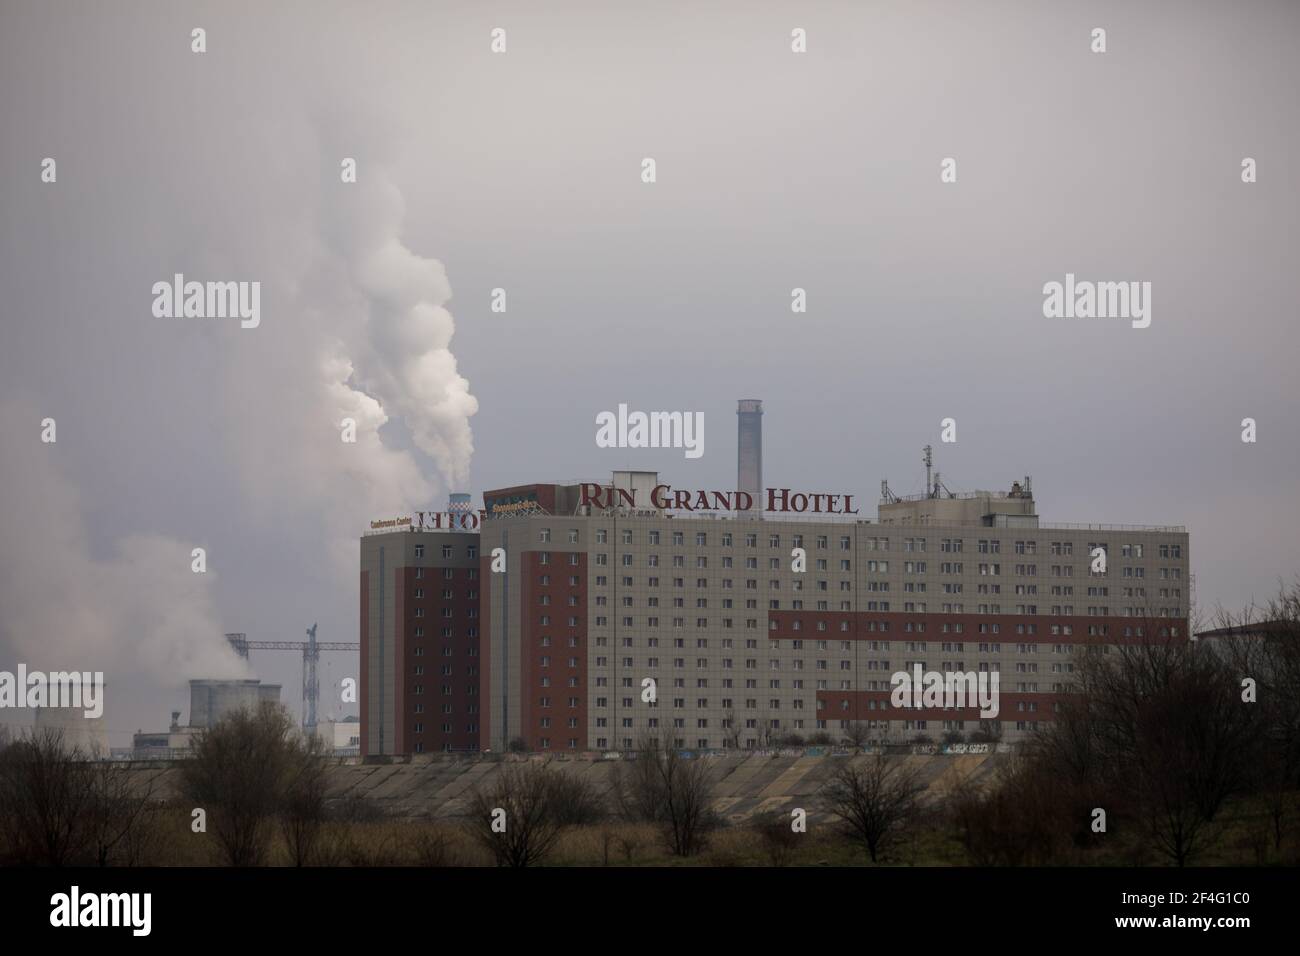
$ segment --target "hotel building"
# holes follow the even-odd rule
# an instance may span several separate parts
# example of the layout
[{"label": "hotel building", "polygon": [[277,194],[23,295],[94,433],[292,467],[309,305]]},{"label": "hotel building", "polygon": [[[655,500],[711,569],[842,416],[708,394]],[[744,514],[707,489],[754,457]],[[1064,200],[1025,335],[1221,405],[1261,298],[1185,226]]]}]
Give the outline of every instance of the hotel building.
[{"label": "hotel building", "polygon": [[[1181,527],[1040,524],[1028,482],[1005,491],[881,498],[875,521],[858,516],[779,512],[690,512],[655,507],[657,474],[621,471],[601,485],[541,483],[485,492],[483,518],[466,527],[397,526],[361,538],[362,754],[508,749],[573,752],[633,748],[649,734],[688,749],[752,748],[822,737],[904,743],[919,737],[986,734],[1012,742],[1051,718],[1081,655],[1128,641],[1187,639],[1190,593],[1188,533]],[[891,708],[891,675],[920,663],[925,671],[998,672],[1001,713],[985,722],[975,710]],[[805,570],[795,570],[796,549],[804,549]]]}]

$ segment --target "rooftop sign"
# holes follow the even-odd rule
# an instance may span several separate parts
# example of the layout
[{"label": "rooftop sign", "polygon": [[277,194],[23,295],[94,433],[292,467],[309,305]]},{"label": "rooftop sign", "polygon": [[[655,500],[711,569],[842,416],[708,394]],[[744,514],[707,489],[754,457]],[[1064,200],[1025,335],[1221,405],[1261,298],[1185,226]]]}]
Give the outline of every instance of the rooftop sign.
[{"label": "rooftop sign", "polygon": [[[755,510],[753,496],[745,491],[692,490],[674,489],[668,485],[656,485],[649,494],[649,502],[637,502],[635,490],[602,486],[596,483],[582,483],[580,505],[588,505],[598,509],[622,507],[632,509],[648,505],[661,510],[702,511],[732,511],[743,512]],[[766,488],[764,497],[765,511],[841,515],[855,515],[860,512],[852,505],[853,495],[812,492],[795,492],[787,488]]]}]

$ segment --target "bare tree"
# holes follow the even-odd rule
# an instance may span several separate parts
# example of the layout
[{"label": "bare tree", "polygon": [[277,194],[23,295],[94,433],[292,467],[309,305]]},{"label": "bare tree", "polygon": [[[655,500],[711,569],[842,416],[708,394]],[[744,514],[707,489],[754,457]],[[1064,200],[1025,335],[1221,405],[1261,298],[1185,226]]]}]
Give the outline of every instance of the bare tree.
[{"label": "bare tree", "polygon": [[85,749],[69,742],[62,731],[50,729],[29,734],[0,751],[0,831],[4,835],[5,853],[12,862],[52,865],[135,865],[156,831],[153,816],[157,810],[153,796],[155,777],[131,770],[125,763],[100,760],[97,748]]},{"label": "bare tree", "polygon": [[844,732],[844,740],[859,754],[869,739],[870,731],[865,721],[849,721],[848,727]]},{"label": "bare tree", "polygon": [[1227,659],[1238,681],[1249,678],[1254,682],[1256,702],[1249,706],[1258,711],[1259,750],[1252,767],[1251,789],[1264,801],[1269,820],[1270,837],[1275,850],[1280,850],[1287,834],[1293,829],[1294,792],[1300,787],[1300,582],[1281,588],[1278,596],[1261,609],[1251,608],[1236,616],[1219,611],[1216,619],[1217,635],[1202,642],[1206,649]]},{"label": "bare tree", "polygon": [[[1175,635],[1168,622],[1153,616],[1138,634],[1108,646],[1093,646],[1075,657],[1072,691],[1060,701],[1054,719],[1038,732],[1026,752],[1029,765],[1022,777],[1034,781],[1007,795],[1022,802],[1008,814],[1026,826],[1054,816],[1057,828],[1071,834],[1077,847],[1097,844],[1088,824],[1094,808],[1106,809],[1108,826],[1133,822],[1156,850],[1180,867],[1193,860],[1214,837],[1216,817],[1230,796],[1248,793],[1260,764],[1264,711],[1242,702],[1240,681],[1228,656]],[[1041,793],[1051,792],[1050,811],[1042,809]]]},{"label": "bare tree", "polygon": [[66,742],[62,730],[43,730],[21,738],[0,752],[0,821],[9,855],[13,862],[57,866],[91,862],[87,857],[87,816],[93,800],[92,775],[85,751]]},{"label": "bare tree", "polygon": [[882,753],[861,761],[850,759],[841,760],[829,780],[823,786],[820,797],[824,810],[839,819],[851,837],[862,842],[872,861],[877,863],[879,855],[915,814],[919,795],[923,790],[917,770],[905,769],[904,761],[887,759]]},{"label": "bare tree", "polygon": [[116,860],[128,866],[137,865],[152,843],[148,835],[156,834],[159,809],[154,797],[157,774],[151,774],[146,778],[143,771],[132,771],[127,764],[109,761],[95,761],[86,766],[85,781],[89,790],[84,819],[87,846],[93,855],[95,864],[102,867]]},{"label": "bare tree", "polygon": [[978,781],[971,775],[954,787],[948,799],[946,808],[956,828],[958,838],[971,862],[978,866],[1011,865],[1040,865],[1055,862],[1062,842],[1060,817],[1068,812],[1060,809],[1062,793],[1050,785],[1054,782],[1041,771],[1041,764],[1014,755],[997,770],[993,780]]},{"label": "bare tree", "polygon": [[1202,804],[1195,772],[1188,772],[1189,761],[1195,762],[1194,743],[1181,734],[1178,716],[1171,713],[1159,728],[1144,735],[1135,767],[1141,819],[1157,850],[1180,867],[1187,865],[1204,849],[1206,837],[1211,835],[1212,814],[1207,814]]},{"label": "bare tree", "polygon": [[704,848],[709,832],[720,824],[711,809],[711,785],[709,768],[706,760],[685,758],[673,745],[671,731],[666,730],[660,740],[647,737],[640,742],[637,759],[629,765],[616,768],[614,782],[615,794],[626,819],[651,823],[659,826],[667,846],[674,855],[685,857],[694,855]]},{"label": "bare tree", "polygon": [[724,748],[729,748],[738,749],[740,746],[740,731],[734,709],[730,708],[725,712],[723,723],[724,735],[723,744]]},{"label": "bare tree", "polygon": [[[1183,640],[1149,638],[1137,643],[1117,645],[1110,655],[1087,655],[1076,669],[1085,701],[1054,723],[1053,730],[1080,738],[1091,734],[1090,772],[1115,793],[1135,788],[1139,801],[1138,812],[1157,848],[1179,866],[1184,865],[1203,847],[1208,828],[1230,795],[1247,792],[1261,742],[1260,712],[1241,700],[1239,680],[1223,656]],[[1084,728],[1068,726],[1079,719],[1088,721]],[[1076,753],[1083,754],[1083,742],[1074,743]]]},{"label": "bare tree", "polygon": [[503,764],[490,790],[475,790],[470,799],[465,826],[472,839],[491,853],[498,866],[525,867],[540,864],[553,849],[564,827],[554,802],[555,788],[553,778],[555,772],[543,762]]},{"label": "bare tree", "polygon": [[556,769],[550,774],[549,780],[551,808],[561,826],[588,826],[602,823],[608,814],[605,796],[599,792],[595,785],[578,770],[572,772]]},{"label": "bare tree", "polygon": [[317,736],[308,739],[286,759],[286,778],[280,811],[280,829],[293,864],[299,868],[313,862],[319,844],[326,818],[325,800],[327,788],[328,761],[324,742]]},{"label": "bare tree", "polygon": [[283,707],[267,702],[254,711],[240,709],[200,735],[193,744],[193,756],[182,763],[180,788],[184,798],[207,811],[209,824],[228,864],[234,866],[258,865],[264,861],[275,819],[286,811],[286,803],[305,774],[310,775],[303,762],[315,759]]}]

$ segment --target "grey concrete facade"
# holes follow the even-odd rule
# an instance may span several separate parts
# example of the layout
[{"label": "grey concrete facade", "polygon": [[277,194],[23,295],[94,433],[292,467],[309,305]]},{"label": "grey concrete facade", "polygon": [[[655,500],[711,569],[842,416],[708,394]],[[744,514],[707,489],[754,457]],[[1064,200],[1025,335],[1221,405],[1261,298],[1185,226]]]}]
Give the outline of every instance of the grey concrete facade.
[{"label": "grey concrete facade", "polygon": [[[1189,536],[1182,527],[1040,525],[1031,497],[1019,491],[881,504],[882,523],[854,517],[690,514],[610,508],[587,514],[528,513],[487,519],[480,534],[405,531],[367,536],[362,542],[366,622],[365,737],[370,753],[429,752],[440,745],[427,730],[415,735],[414,707],[421,703],[451,706],[467,728],[481,716],[478,748],[500,751],[522,737],[529,749],[548,751],[621,750],[667,733],[678,746],[700,749],[769,747],[791,737],[843,739],[856,724],[866,724],[868,741],[889,743],[990,730],[1013,742],[1049,718],[1057,695],[1068,692],[1077,655],[1092,647],[1104,654],[1117,642],[1160,636],[1186,640],[1191,597]],[[424,702],[412,697],[417,600],[400,595],[401,575],[442,566],[481,569],[481,631],[455,634],[478,648],[455,675],[480,681],[477,699],[461,698],[457,684],[429,682]],[[917,664],[927,671],[998,672],[1003,704],[995,725],[954,714],[882,712],[893,674]],[[1106,573],[1094,572],[1092,552],[1101,547],[1106,555]],[[805,551],[805,570],[794,570],[794,549]],[[655,701],[645,700],[648,679],[653,681]],[[444,541],[458,543],[444,559]]]},{"label": "grey concrete facade", "polygon": [[[494,575],[490,636],[493,660],[510,650],[500,684],[494,667],[491,704],[495,726],[500,699],[517,700],[521,691],[513,662],[522,641],[519,579],[524,555],[535,551],[555,554],[560,574],[570,552],[586,554],[586,672],[588,715],[586,746],[596,749],[633,747],[641,737],[671,729],[682,747],[764,746],[785,735],[842,734],[850,723],[833,712],[834,693],[889,690],[891,674],[919,662],[927,670],[998,670],[1004,695],[1064,693],[1077,651],[1127,637],[1143,626],[1185,637],[1190,598],[1188,533],[1181,529],[1039,526],[1030,501],[1014,500],[1006,510],[1027,522],[1025,527],[1000,527],[979,522],[884,524],[853,519],[787,520],[605,513],[595,516],[532,516],[486,522],[484,549],[506,548],[508,578],[516,582],[508,603]],[[905,720],[873,721],[871,738],[885,742],[978,729],[972,721]],[[1017,702],[1028,709],[1000,713],[1000,729],[1008,741],[1031,730],[1046,714],[1031,700]],[[840,613],[879,632],[844,639],[833,630]],[[1097,545],[1107,550],[1107,573],[1092,574],[1090,553]],[[793,572],[791,550],[806,549],[807,571]],[[658,703],[642,701],[643,679],[655,680]],[[822,612],[822,620],[799,622],[802,612]],[[893,507],[889,517],[898,522],[906,508]],[[787,612],[779,626],[772,612]]]}]

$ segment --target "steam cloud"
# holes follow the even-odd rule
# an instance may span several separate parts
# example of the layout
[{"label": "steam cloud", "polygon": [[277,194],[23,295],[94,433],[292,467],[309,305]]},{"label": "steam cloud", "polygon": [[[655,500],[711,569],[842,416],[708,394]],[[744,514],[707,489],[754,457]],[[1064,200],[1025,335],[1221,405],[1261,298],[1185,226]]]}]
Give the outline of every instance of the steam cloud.
[{"label": "steam cloud", "polygon": [[[400,238],[405,206],[400,192],[378,168],[368,168],[358,183],[340,188],[337,183],[323,183],[320,195],[302,199],[311,207],[312,234],[289,230],[279,244],[316,250],[295,275],[279,284],[285,303],[265,320],[270,333],[251,350],[231,336],[224,393],[231,426],[227,434],[250,503],[269,521],[293,514],[324,530],[324,546],[332,556],[336,588],[355,596],[357,567],[356,537],[373,517],[440,505],[438,497],[467,484],[474,443],[469,419],[479,408],[450,348],[455,323],[446,306],[452,292],[442,263],[413,253]],[[246,422],[249,402],[294,427],[278,427],[271,421]],[[343,419],[356,421],[356,444],[340,441]],[[415,450],[427,456],[436,475],[429,476]],[[285,216],[287,223],[298,223],[303,216]]]},{"label": "steam cloud", "polygon": [[[194,677],[247,677],[245,665],[226,644],[210,596],[211,580],[190,570],[191,545],[155,534],[127,536],[113,543],[109,556],[91,557],[79,493],[57,464],[59,445],[42,445],[17,453],[0,455],[0,488],[4,488],[5,506],[0,511],[0,619],[0,646],[17,661],[39,670],[103,670],[107,683],[122,689],[141,675],[169,685]],[[13,399],[0,406],[0,435],[37,435],[41,416],[33,406]]]},{"label": "steam cloud", "polygon": [[[182,72],[205,107],[190,117],[173,110],[174,89],[130,85],[131,108],[108,118],[78,98],[56,107],[61,128],[80,130],[100,161],[89,164],[83,204],[68,209],[89,249],[112,245],[112,257],[87,256],[33,243],[1,267],[12,313],[67,316],[66,322],[9,322],[0,367],[0,668],[24,661],[34,668],[105,671],[112,744],[124,745],[135,728],[154,730],[183,699],[186,679],[256,676],[285,683],[284,703],[295,705],[296,656],[254,654],[255,674],[230,649],[222,633],[242,630],[252,639],[300,639],[303,627],[319,620],[322,640],[357,640],[358,537],[371,519],[439,507],[446,492],[468,487],[477,403],[452,351],[451,289],[443,264],[416,252],[404,234],[407,201],[383,161],[420,153],[402,143],[411,115],[356,87],[350,74],[280,71],[289,22],[249,41],[244,54],[268,71],[257,96],[198,72]],[[261,324],[256,330],[150,317],[148,290],[177,271],[201,280],[261,281]],[[15,231],[57,220],[65,193],[37,183],[45,192],[23,193]],[[156,162],[135,146],[155,133],[160,116],[170,123],[173,150]],[[139,194],[114,188],[110,172],[124,162],[146,162]],[[236,130],[248,142],[274,144],[273,150],[215,149],[205,130]],[[56,283],[26,282],[49,261],[78,263]],[[58,418],[58,443],[39,443],[39,422],[48,414]],[[339,158],[357,157],[358,182],[340,182]],[[191,572],[191,549],[209,546],[207,574]],[[356,421],[356,443],[340,441],[344,418]],[[162,27],[150,49],[168,49]],[[146,222],[138,214],[142,202],[157,212]],[[102,462],[111,480],[96,480]]]},{"label": "steam cloud", "polygon": [[358,185],[362,201],[348,208],[361,211],[334,233],[343,237],[341,252],[367,302],[363,338],[353,341],[356,388],[376,397],[383,407],[402,417],[416,446],[433,460],[446,483],[458,489],[468,481],[473,445],[469,419],[479,408],[449,349],[455,324],[445,305],[452,295],[443,265],[438,261],[416,255],[397,238],[405,210],[402,197],[395,185],[380,178],[374,186]]}]

